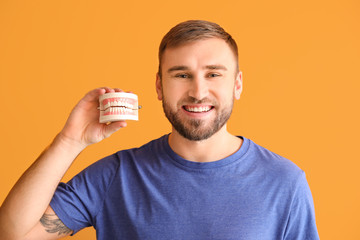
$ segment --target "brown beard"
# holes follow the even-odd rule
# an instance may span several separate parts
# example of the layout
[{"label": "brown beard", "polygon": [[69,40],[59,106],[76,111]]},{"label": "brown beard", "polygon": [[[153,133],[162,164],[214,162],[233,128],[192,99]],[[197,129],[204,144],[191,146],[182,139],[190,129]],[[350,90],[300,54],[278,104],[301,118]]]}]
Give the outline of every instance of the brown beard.
[{"label": "brown beard", "polygon": [[[225,108],[219,113],[216,116],[212,122],[207,127],[203,126],[207,123],[204,121],[199,119],[181,120],[179,116],[179,111],[175,112],[172,111],[167,103],[164,97],[162,103],[165,115],[170,122],[174,128],[180,135],[189,140],[194,141],[199,141],[207,139],[210,137],[222,128],[231,116],[233,105],[233,99],[230,106]],[[202,102],[191,97],[185,101],[189,104],[194,103],[198,103]]]}]

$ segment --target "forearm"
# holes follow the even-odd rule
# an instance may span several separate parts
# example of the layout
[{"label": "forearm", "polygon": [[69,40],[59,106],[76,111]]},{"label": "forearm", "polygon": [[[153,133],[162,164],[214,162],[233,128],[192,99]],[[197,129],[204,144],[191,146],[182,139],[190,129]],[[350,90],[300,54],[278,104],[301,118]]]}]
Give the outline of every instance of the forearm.
[{"label": "forearm", "polygon": [[64,139],[60,133],[52,143],[39,157],[25,173],[21,177],[10,192],[0,209],[0,236],[5,236],[18,237],[24,236],[36,225],[48,206],[59,182],[76,157],[86,147]]},{"label": "forearm", "polygon": [[34,239],[38,239],[38,234],[32,231],[37,224],[47,208],[50,202],[58,184],[69,167],[80,152],[87,146],[102,140],[126,125],[126,121],[120,121],[107,124],[103,124],[99,123],[99,111],[97,108],[99,104],[99,96],[107,92],[120,92],[120,89],[111,89],[106,87],[92,90],[83,97],[73,109],[61,133],[56,137],[51,145],[47,148],[27,171],[23,175],[15,185],[4,202],[0,210],[0,233],[1,239],[25,239],[25,235],[30,232]]}]

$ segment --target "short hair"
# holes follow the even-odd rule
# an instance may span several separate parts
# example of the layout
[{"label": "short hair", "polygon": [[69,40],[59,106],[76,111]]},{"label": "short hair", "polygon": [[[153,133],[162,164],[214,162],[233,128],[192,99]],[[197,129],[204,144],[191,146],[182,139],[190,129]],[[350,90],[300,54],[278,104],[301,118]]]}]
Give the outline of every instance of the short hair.
[{"label": "short hair", "polygon": [[188,43],[200,40],[212,38],[217,38],[222,39],[228,44],[235,56],[237,69],[238,67],[238,49],[237,45],[235,41],[230,34],[225,31],[222,27],[215,23],[203,20],[187,20],[189,21],[182,22],[173,27],[163,38],[160,44],[158,53],[159,63],[158,74],[161,79],[161,69],[162,57],[164,53],[167,48],[177,47]]}]

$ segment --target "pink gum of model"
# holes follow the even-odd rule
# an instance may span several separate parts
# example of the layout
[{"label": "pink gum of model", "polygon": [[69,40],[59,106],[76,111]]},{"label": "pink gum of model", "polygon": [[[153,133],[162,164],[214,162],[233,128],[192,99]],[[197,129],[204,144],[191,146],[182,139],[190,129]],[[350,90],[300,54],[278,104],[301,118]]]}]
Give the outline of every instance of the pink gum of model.
[{"label": "pink gum of model", "polygon": [[132,93],[118,92],[114,93],[105,93],[99,97],[100,111],[100,116],[99,123],[105,123],[112,122],[122,120],[138,120],[138,108],[139,110],[138,101],[138,96]]}]

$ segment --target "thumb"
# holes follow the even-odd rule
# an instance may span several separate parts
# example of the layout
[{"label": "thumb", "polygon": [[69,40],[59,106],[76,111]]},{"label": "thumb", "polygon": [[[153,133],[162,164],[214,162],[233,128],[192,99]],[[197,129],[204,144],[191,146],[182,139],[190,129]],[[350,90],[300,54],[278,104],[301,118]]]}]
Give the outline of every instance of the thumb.
[{"label": "thumb", "polygon": [[116,121],[118,122],[113,122],[105,126],[104,133],[104,137],[107,138],[109,137],[114,133],[122,128],[127,126],[127,123],[124,121]]}]

